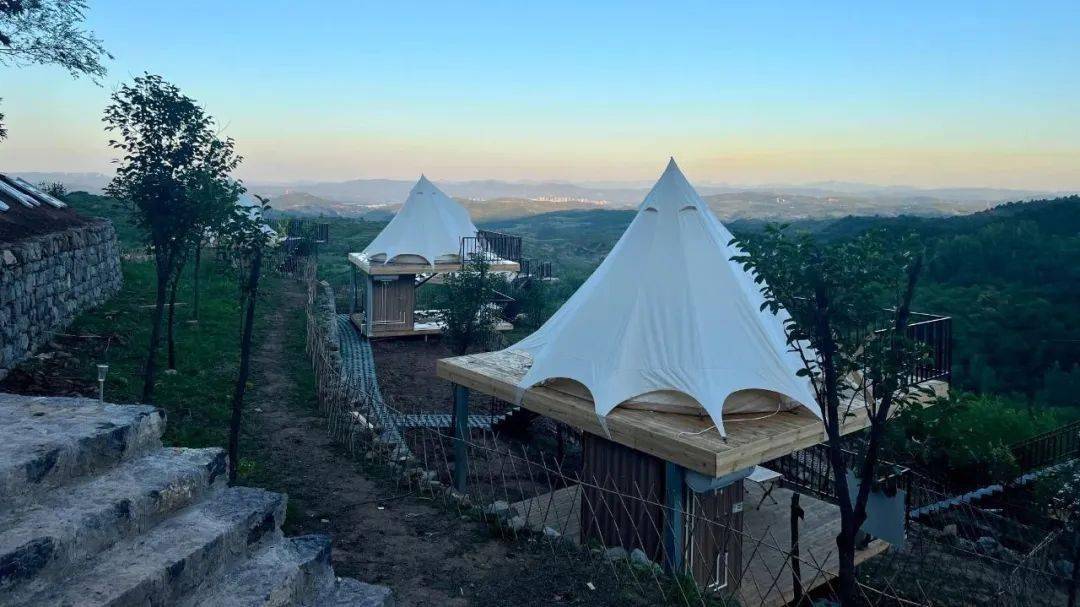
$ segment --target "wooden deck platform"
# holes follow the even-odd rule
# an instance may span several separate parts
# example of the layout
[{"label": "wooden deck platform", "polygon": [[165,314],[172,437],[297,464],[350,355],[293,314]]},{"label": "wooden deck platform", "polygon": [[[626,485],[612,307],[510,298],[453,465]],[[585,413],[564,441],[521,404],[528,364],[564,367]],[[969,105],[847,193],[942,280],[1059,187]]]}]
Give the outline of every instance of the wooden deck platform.
[{"label": "wooden deck platform", "polygon": [[[742,605],[752,606],[763,605],[768,607],[786,605],[793,597],[793,581],[787,555],[790,545],[790,507],[791,491],[778,487],[770,494],[777,499],[775,503],[768,499],[758,508],[763,491],[757,483],[745,482],[746,498],[744,505],[743,573],[741,577],[738,596]],[[799,500],[805,517],[800,526],[801,578],[806,592],[831,581],[838,573],[835,538],[839,528],[839,512],[836,506],[803,494]],[[580,541],[581,486],[574,485],[530,499],[515,503],[511,507],[524,517],[529,528],[541,534],[546,526],[558,532],[561,536],[576,543]],[[885,551],[889,544],[876,539],[866,548],[856,553],[856,565]]]},{"label": "wooden deck platform", "polygon": [[[725,416],[727,436],[722,437],[707,417],[639,410],[619,407],[606,417],[610,440],[716,478],[825,441],[823,423],[805,408],[761,418],[760,414]],[[437,364],[438,377],[508,402],[516,402],[517,383],[531,365],[531,356],[521,351],[500,351],[442,359]],[[599,436],[606,436],[595,414],[592,399],[537,385],[525,392],[520,406]],[[842,433],[847,434],[868,427],[869,421],[865,407],[853,405],[842,427]]]},{"label": "wooden deck platform", "polygon": [[[440,335],[443,329],[438,323],[428,322],[427,323],[415,322],[412,329],[404,329],[384,330],[378,331],[370,338],[374,339],[415,336],[425,336]],[[364,321],[363,314],[355,313],[350,316],[353,325],[364,335]],[[499,332],[505,332],[512,331],[514,327],[511,323],[500,320],[496,325],[495,330]]]},{"label": "wooden deck platform", "polygon": [[[434,265],[421,263],[388,263],[374,262],[360,253],[349,253],[348,260],[362,272],[371,276],[382,275],[401,275],[455,272],[462,269],[461,261],[453,262],[438,262]],[[493,259],[490,264],[490,271],[497,272],[520,272],[520,266],[517,262],[501,259]]]}]

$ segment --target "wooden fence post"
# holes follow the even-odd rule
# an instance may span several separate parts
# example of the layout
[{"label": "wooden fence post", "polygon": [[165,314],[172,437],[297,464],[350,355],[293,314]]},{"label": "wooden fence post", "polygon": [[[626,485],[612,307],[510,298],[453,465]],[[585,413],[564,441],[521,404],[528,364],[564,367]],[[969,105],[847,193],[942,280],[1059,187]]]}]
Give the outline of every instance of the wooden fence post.
[{"label": "wooden fence post", "polygon": [[468,388],[457,384],[453,384],[453,425],[454,447],[454,486],[457,491],[462,493],[466,492],[468,469],[466,440],[468,436],[468,423],[469,419],[468,408],[469,392]]}]

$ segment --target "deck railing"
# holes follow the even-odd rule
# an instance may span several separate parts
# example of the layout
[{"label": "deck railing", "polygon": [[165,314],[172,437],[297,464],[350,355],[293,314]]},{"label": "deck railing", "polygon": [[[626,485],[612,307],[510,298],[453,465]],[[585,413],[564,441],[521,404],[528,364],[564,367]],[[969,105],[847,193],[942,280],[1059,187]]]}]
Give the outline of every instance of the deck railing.
[{"label": "deck railing", "polygon": [[[835,477],[830,460],[828,445],[821,443],[768,462],[765,466],[783,475],[783,485],[797,492],[813,496],[834,504],[838,501],[835,485]],[[915,478],[911,469],[883,460],[878,465],[874,488],[877,490],[891,493],[899,489],[911,494]],[[851,469],[853,462],[860,461],[855,452],[845,449],[841,451],[845,469]]]},{"label": "deck railing", "polygon": [[480,254],[492,256],[509,261],[520,262],[521,258],[522,246],[520,237],[487,230],[479,230],[476,236],[463,237],[461,241],[460,257],[464,262]]},{"label": "deck railing", "polygon": [[[913,322],[909,323],[906,333],[908,339],[924,348],[925,356],[912,364],[908,376],[910,383],[917,384],[934,380],[949,382],[951,378],[952,352],[952,321],[951,317],[915,312],[911,312]],[[891,329],[880,329],[874,333],[881,334]]]},{"label": "deck railing", "polygon": [[553,276],[551,261],[541,261],[530,259],[523,259],[519,262],[521,268],[519,276],[525,278],[532,278],[547,279]]},{"label": "deck railing", "polygon": [[1011,451],[1017,463],[1019,471],[1023,474],[1042,468],[1080,458],[1080,419],[1048,432],[1035,436],[1012,445]]}]

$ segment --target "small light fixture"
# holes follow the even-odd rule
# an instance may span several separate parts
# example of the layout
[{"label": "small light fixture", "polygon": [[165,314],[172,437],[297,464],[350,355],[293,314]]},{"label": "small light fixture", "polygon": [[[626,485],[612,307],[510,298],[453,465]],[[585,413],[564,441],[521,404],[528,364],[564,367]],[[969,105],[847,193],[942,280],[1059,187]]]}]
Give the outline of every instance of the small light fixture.
[{"label": "small light fixture", "polygon": [[99,386],[99,402],[104,404],[104,385],[109,366],[106,364],[97,364],[97,374]]}]

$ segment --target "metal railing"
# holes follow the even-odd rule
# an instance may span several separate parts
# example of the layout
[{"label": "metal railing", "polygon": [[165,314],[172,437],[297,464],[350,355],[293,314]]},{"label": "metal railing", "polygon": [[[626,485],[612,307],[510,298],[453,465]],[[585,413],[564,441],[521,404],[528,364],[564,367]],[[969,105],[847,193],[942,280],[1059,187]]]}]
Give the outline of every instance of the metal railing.
[{"label": "metal railing", "polygon": [[460,256],[463,262],[480,255],[497,258],[509,261],[520,262],[522,246],[520,237],[486,230],[479,230],[476,236],[463,237],[461,241]]},{"label": "metal railing", "polygon": [[1026,439],[1011,446],[1011,451],[1022,474],[1053,465],[1080,458],[1080,419],[1048,432]]},{"label": "metal railing", "polygon": [[[951,382],[952,350],[952,317],[916,312],[910,314],[917,321],[909,323],[906,333],[906,338],[924,347],[926,356],[913,363],[908,376],[910,383],[915,384],[936,380]],[[880,329],[874,333],[882,334],[892,329]]]},{"label": "metal railing", "polygon": [[521,269],[519,273],[519,277],[526,278],[532,278],[547,279],[553,276],[551,261],[541,261],[530,259],[523,259],[519,261]]}]

